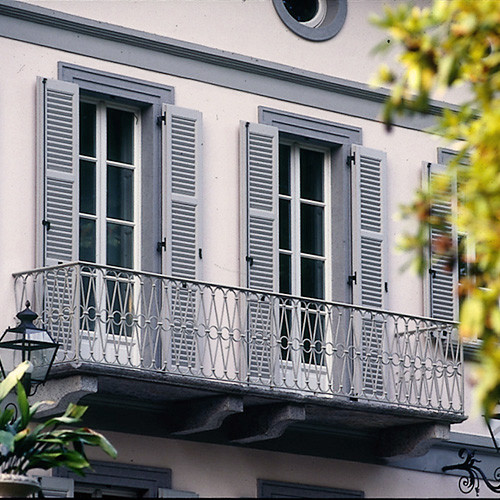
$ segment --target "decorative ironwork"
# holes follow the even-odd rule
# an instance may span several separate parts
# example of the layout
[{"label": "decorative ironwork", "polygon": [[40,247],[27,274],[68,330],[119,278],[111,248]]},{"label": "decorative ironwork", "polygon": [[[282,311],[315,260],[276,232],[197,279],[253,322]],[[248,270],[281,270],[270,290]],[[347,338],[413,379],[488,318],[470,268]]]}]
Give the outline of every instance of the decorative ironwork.
[{"label": "decorative ironwork", "polygon": [[452,470],[462,470],[467,472],[468,476],[461,476],[459,479],[459,488],[462,493],[467,494],[471,492],[475,489],[477,497],[479,494],[481,479],[482,479],[487,487],[492,491],[496,493],[500,493],[500,466],[494,472],[494,480],[499,482],[498,484],[494,484],[489,481],[482,469],[474,464],[482,462],[480,460],[475,458],[475,452],[463,448],[459,450],[459,457],[463,459],[465,457],[464,463],[442,467],[442,471],[445,472]]},{"label": "decorative ironwork", "polygon": [[380,402],[396,406],[456,415],[463,415],[463,355],[455,323],[345,304],[172,278],[156,274],[81,263],[72,263],[15,274],[15,288],[18,305],[29,299],[40,314],[40,325],[49,329],[60,346],[55,364],[81,362],[119,366],[276,390],[322,398],[340,396]]}]

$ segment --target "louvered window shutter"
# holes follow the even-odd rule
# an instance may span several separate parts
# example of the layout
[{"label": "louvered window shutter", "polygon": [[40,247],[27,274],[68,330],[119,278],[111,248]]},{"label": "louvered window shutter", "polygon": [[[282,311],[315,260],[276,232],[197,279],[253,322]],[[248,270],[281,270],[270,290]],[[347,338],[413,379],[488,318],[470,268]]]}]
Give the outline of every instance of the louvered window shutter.
[{"label": "louvered window shutter", "polygon": [[[79,144],[78,124],[79,120],[79,89],[77,85],[62,81],[37,78],[37,137],[38,143],[37,158],[38,162],[37,177],[37,246],[40,250],[37,259],[45,267],[78,260],[79,246],[79,225],[78,221],[79,201],[79,166],[78,162]],[[63,356],[74,349],[73,334],[78,330],[78,290],[76,290],[76,269],[72,267],[58,268],[44,274],[43,304],[33,304],[37,309],[44,325],[61,345],[57,356]]]},{"label": "louvered window shutter", "polygon": [[175,277],[193,279],[201,279],[201,268],[199,251],[201,247],[201,213],[200,202],[201,198],[202,150],[202,114],[198,111],[182,108],[172,105],[164,104],[164,111],[166,118],[164,126],[164,159],[163,180],[164,210],[163,221],[164,227],[163,234],[166,239],[166,257],[163,268],[163,273]]},{"label": "louvered window shutter", "polygon": [[[163,233],[166,243],[163,266],[163,274],[183,279],[201,279],[201,217],[202,129],[202,116],[200,112],[164,103],[163,110],[165,118],[163,129]],[[196,318],[198,295],[195,287],[184,287],[178,283],[173,283],[168,288],[165,300],[166,314],[170,323],[167,358],[171,369],[187,370],[191,373],[197,368],[200,353],[199,339],[196,334]]]},{"label": "louvered window shutter", "polygon": [[79,92],[78,85],[62,81],[37,78],[38,122],[40,126],[38,133],[40,164],[38,174],[39,196],[37,225],[40,224],[42,237],[38,240],[43,249],[42,264],[47,266],[78,260],[78,203],[79,195],[78,140]]},{"label": "louvered window shutter", "polygon": [[[441,239],[450,237],[453,249],[457,247],[457,228],[450,224],[446,224],[441,228],[431,228],[429,236],[429,261],[430,265],[425,284],[426,300],[426,314],[437,319],[453,321],[458,320],[458,298],[457,294],[458,280],[458,265],[450,269],[447,263],[434,252],[435,244]],[[456,180],[451,183],[451,192],[435,193],[432,201],[431,214],[436,216],[449,217],[456,199]],[[423,184],[425,189],[438,177],[444,175],[447,166],[440,164],[423,162]]]},{"label": "louvered window shutter", "polygon": [[[386,229],[385,216],[385,180],[387,160],[384,152],[354,145],[353,150],[354,162],[352,166],[352,232],[353,274],[356,278],[353,282],[353,300],[354,304],[369,308],[382,309],[386,308],[386,243],[384,239]],[[360,344],[362,354],[360,372],[361,370],[362,390],[365,395],[382,395],[384,388],[384,375],[380,355],[383,349],[383,323],[376,313],[363,312],[359,326],[361,333]]]},{"label": "louvered window shutter", "polygon": [[[241,209],[242,213],[241,228],[242,249],[241,262],[244,285],[250,288],[264,292],[277,292],[279,280],[278,253],[278,207],[278,131],[275,127],[259,124],[240,122],[241,150]],[[277,331],[272,301],[267,295],[255,293],[249,296],[247,328],[249,375],[261,381],[268,381],[271,375],[271,361],[277,337]]]}]

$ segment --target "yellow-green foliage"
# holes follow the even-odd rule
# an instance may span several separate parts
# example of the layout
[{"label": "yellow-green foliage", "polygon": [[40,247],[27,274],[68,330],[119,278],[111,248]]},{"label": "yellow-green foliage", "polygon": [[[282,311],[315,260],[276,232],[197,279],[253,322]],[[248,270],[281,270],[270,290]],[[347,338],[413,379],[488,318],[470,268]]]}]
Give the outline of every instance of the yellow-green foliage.
[{"label": "yellow-green foliage", "polygon": [[[391,87],[391,95],[384,108],[384,120],[389,128],[395,114],[425,111],[428,107],[430,97],[441,90],[461,86],[466,90],[467,100],[461,103],[458,110],[447,110],[438,121],[434,131],[454,143],[458,140],[461,146],[459,157],[448,168],[449,175],[458,177],[457,208],[452,217],[459,231],[467,234],[475,249],[473,257],[458,249],[458,254],[468,261],[470,276],[462,278],[460,292],[463,296],[461,308],[461,335],[466,338],[481,338],[483,342],[479,358],[478,396],[486,414],[490,415],[500,398],[500,181],[500,0],[435,0],[430,7],[420,8],[403,4],[387,9],[382,17],[374,18],[373,22],[385,30],[391,39],[389,44],[386,39],[378,48],[394,47],[398,49],[398,74],[384,65],[377,74],[376,82]],[[414,252],[417,268],[423,270],[425,265],[423,248],[428,244],[428,227],[445,222],[430,220],[429,195],[419,191],[412,205],[404,208],[404,214],[416,216],[421,224],[417,234],[406,235],[402,244],[405,249]],[[469,167],[463,167],[459,161],[466,156]],[[444,259],[450,255],[449,248],[443,248]]]}]

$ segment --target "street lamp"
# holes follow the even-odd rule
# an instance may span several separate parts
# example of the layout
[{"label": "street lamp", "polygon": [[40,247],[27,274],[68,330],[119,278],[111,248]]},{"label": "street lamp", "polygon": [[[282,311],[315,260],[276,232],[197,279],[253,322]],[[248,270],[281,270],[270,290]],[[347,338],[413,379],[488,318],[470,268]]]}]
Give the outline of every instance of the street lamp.
[{"label": "street lamp", "polygon": [[[493,474],[496,482],[492,483],[482,469],[476,464],[482,461],[475,458],[475,451],[463,448],[459,450],[459,457],[465,461],[462,463],[442,467],[443,472],[454,470],[462,471],[467,474],[459,477],[459,488],[462,493],[466,494],[475,490],[478,496],[481,484],[480,480],[482,479],[487,488],[496,493],[500,493],[500,467],[497,467]],[[500,414],[495,414],[489,419],[485,419],[495,449],[498,455],[500,449],[494,431],[491,425],[491,421],[500,420]]]},{"label": "street lamp", "polygon": [[[9,370],[16,366],[21,362],[26,360],[30,361],[33,367],[30,373],[26,372],[23,382],[28,393],[31,385],[38,385],[45,382],[56,355],[58,349],[60,344],[56,343],[46,329],[35,327],[34,323],[38,315],[30,309],[30,304],[27,300],[25,309],[16,315],[20,322],[16,327],[6,329],[0,340],[0,366],[4,378]],[[9,367],[10,361],[13,361],[13,365]]]}]

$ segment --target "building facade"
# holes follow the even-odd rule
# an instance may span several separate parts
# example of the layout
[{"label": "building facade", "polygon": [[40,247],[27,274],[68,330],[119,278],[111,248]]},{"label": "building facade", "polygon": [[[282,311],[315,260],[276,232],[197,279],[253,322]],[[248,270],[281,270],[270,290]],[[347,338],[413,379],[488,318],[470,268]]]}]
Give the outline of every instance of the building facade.
[{"label": "building facade", "polygon": [[82,495],[263,497],[282,496],[450,497],[460,494],[456,472],[442,473],[442,467],[460,462],[457,450],[466,445],[474,448],[492,474],[495,455],[487,429],[479,417],[466,419],[471,410],[470,361],[476,345],[461,346],[457,337],[456,273],[436,264],[424,278],[400,270],[409,257],[396,252],[397,237],[412,225],[395,217],[401,205],[454,154],[451,148],[426,131],[443,108],[456,104],[459,94],[434,103],[427,115],[400,119],[388,134],[379,118],[386,91],[368,86],[380,61],[369,52],[383,37],[369,22],[369,12],[381,12],[384,1],[322,0],[307,3],[279,0],[3,0],[0,4],[0,39],[2,59],[0,118],[1,279],[4,329],[27,300],[61,346],[49,380],[33,397],[56,401],[44,414],[61,412],[70,401],[89,405],[87,424],[104,432],[119,450],[116,462],[93,451],[94,470],[82,479],[57,469],[42,479],[46,496]]}]

